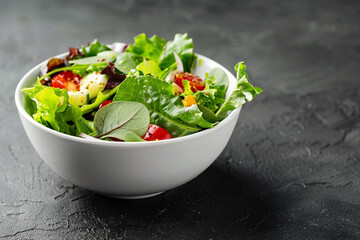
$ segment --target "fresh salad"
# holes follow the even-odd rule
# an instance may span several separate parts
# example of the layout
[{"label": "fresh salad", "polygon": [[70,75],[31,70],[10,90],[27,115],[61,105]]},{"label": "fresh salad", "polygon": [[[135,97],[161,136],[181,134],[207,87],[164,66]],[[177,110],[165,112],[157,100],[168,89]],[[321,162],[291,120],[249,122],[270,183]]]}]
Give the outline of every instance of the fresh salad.
[{"label": "fresh salad", "polygon": [[33,87],[21,89],[25,96],[25,109],[36,121],[45,126],[63,133],[90,139],[100,139],[110,141],[155,141],[179,137],[198,132],[213,127],[228,116],[230,112],[251,100],[263,90],[252,86],[248,81],[248,76],[245,72],[247,66],[240,62],[235,67],[237,86],[226,100],[226,94],[229,84],[229,80],[225,72],[219,68],[215,68],[210,71],[202,78],[191,73],[197,57],[193,49],[193,40],[186,34],[176,34],[173,40],[167,42],[163,39],[155,35],[149,38],[144,34],[137,35],[133,44],[115,43],[109,46],[101,44],[98,40],[80,48],[69,48],[69,52],[65,59],[51,58],[41,69],[41,74]]}]

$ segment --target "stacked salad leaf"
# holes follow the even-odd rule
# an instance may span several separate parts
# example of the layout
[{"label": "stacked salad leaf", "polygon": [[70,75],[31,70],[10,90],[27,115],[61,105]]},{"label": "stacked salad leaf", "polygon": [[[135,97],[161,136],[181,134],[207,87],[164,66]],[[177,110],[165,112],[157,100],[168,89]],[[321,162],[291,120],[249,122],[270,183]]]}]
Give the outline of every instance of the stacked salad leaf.
[{"label": "stacked salad leaf", "polygon": [[143,137],[153,134],[149,131],[151,126],[156,126],[168,133],[170,137],[178,137],[190,134],[213,127],[228,116],[230,112],[251,100],[263,90],[253,86],[248,82],[248,76],[245,72],[247,66],[240,62],[235,66],[237,81],[236,88],[226,100],[226,94],[229,84],[229,80],[225,72],[219,68],[215,68],[205,75],[205,80],[191,74],[196,58],[193,48],[193,41],[185,34],[176,34],[173,40],[167,42],[155,35],[149,38],[144,34],[137,35],[133,44],[114,44],[110,47],[102,44],[95,40],[86,47],[82,46],[81,50],[76,48],[70,48],[66,59],[51,58],[42,69],[42,73],[33,87],[21,89],[25,96],[25,107],[28,113],[39,123],[60,132],[72,135],[106,140],[137,141],[143,141],[151,139]]}]

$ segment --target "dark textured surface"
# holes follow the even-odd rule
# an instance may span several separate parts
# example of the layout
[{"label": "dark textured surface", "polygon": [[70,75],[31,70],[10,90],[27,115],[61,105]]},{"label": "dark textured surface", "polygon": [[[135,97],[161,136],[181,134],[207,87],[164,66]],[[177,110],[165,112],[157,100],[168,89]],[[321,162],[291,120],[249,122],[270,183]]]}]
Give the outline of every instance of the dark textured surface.
[{"label": "dark textured surface", "polygon": [[[103,3],[92,1],[0,1],[0,8],[0,117],[0,239],[360,239],[360,83],[359,79],[360,41],[360,1],[298,1],[168,1],[129,1]],[[34,65],[51,56],[65,51],[68,46],[79,46],[96,38],[105,43],[116,41],[132,42],[133,36],[143,32],[155,34],[170,40],[176,32],[188,32],[195,42],[196,51],[214,59],[230,69],[239,60],[246,60],[252,83],[264,89],[264,93],[243,108],[237,127],[226,149],[211,167],[194,180],[180,187],[150,199],[130,201],[107,198],[77,187],[54,174],[41,160],[28,141],[16,111],[13,94],[18,80]]]}]

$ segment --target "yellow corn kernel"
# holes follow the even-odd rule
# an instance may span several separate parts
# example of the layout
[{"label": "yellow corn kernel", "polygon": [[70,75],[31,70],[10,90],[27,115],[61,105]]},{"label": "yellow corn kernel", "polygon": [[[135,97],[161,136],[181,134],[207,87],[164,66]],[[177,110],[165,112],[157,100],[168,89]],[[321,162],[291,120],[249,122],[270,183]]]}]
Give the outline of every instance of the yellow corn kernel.
[{"label": "yellow corn kernel", "polygon": [[182,101],[183,105],[186,107],[192,106],[192,105],[196,104],[196,101],[192,95],[187,95]]}]

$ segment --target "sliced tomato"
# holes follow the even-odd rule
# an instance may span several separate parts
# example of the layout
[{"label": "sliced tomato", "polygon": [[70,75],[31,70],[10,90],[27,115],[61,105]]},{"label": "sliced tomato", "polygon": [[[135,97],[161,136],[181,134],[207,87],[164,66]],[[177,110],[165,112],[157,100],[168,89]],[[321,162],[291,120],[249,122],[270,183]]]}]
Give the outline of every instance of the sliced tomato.
[{"label": "sliced tomato", "polygon": [[152,124],[150,124],[148,129],[144,136],[141,138],[147,141],[155,141],[160,140],[171,139],[172,137],[166,130],[156,125]]},{"label": "sliced tomato", "polygon": [[80,89],[80,84],[81,76],[77,75],[70,71],[65,71],[56,75],[52,78],[51,83],[52,87],[57,88],[65,89],[69,91],[79,91]]},{"label": "sliced tomato", "polygon": [[196,90],[200,91],[204,90],[206,85],[204,81],[198,76],[190,73],[184,72],[186,73],[182,73],[176,74],[176,84],[182,88],[183,90],[184,88],[182,81],[184,80],[188,80],[190,82],[191,90],[195,92]]},{"label": "sliced tomato", "polygon": [[99,107],[99,109],[100,109],[105,106],[113,102],[113,100],[107,100],[102,103],[101,104]]}]

